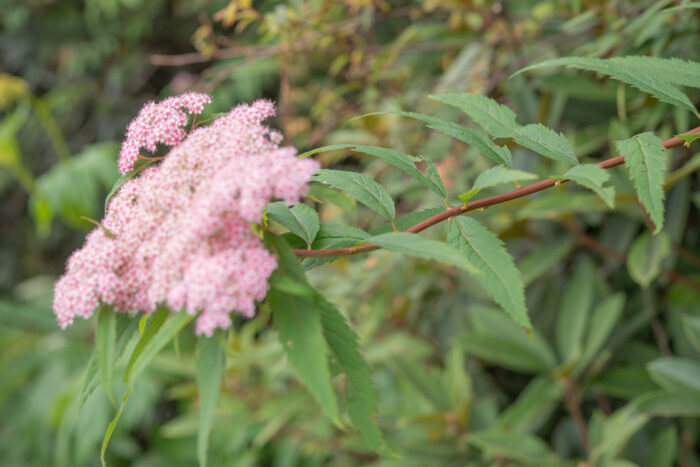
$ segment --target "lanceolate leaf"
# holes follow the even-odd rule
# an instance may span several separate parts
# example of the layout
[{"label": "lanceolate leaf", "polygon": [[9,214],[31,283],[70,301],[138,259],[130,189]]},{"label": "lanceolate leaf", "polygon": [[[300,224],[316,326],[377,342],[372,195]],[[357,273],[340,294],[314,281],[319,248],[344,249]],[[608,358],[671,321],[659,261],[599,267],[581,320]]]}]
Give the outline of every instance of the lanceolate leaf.
[{"label": "lanceolate leaf", "polygon": [[656,227],[655,233],[659,232],[663,226],[664,220],[664,197],[663,184],[667,167],[667,152],[663,146],[661,140],[651,132],[646,132],[624,140],[620,140],[615,143],[619,154],[624,155],[625,165],[638,196]]},{"label": "lanceolate leaf", "polygon": [[101,305],[98,314],[95,341],[97,353],[97,359],[99,372],[102,385],[110,401],[114,404],[115,402],[113,391],[113,369],[116,341],[116,317],[113,309],[109,306],[105,305]]},{"label": "lanceolate leaf", "polygon": [[223,373],[225,366],[225,351],[221,341],[221,332],[217,331],[213,337],[199,336],[197,343],[197,381],[199,397],[199,414],[197,444],[197,455],[200,466],[205,467],[207,463],[207,449],[209,434],[213,425],[216,406],[218,401]]},{"label": "lanceolate leaf", "polygon": [[499,238],[472,218],[461,216],[451,220],[448,226],[448,242],[463,253],[483,273],[476,276],[480,284],[499,305],[519,324],[529,329],[531,328],[525,304],[524,288],[522,283],[521,276],[512,259]]},{"label": "lanceolate leaf", "polygon": [[567,66],[600,73],[633,86],[663,101],[697,114],[695,107],[687,96],[675,86],[680,85],[700,87],[700,64],[676,59],[664,59],[649,57],[617,57],[606,59],[582,57],[565,57],[547,61],[524,68],[517,73],[539,68],[558,66]]},{"label": "lanceolate leaf", "polygon": [[651,362],[647,365],[650,375],[655,382],[667,390],[672,392],[700,397],[700,363],[692,359],[680,357],[661,357]]},{"label": "lanceolate leaf", "polygon": [[664,232],[652,237],[649,233],[645,231],[635,240],[630,249],[627,260],[627,267],[631,277],[645,289],[659,274],[661,270],[661,262],[671,253],[671,244],[668,235]]},{"label": "lanceolate leaf", "polygon": [[613,186],[603,186],[610,178],[610,174],[604,169],[594,164],[583,164],[572,168],[562,175],[562,178],[569,179],[593,191],[600,196],[610,209],[614,208],[615,192]]},{"label": "lanceolate leaf", "polygon": [[400,169],[423,185],[444,198],[446,193],[441,181],[439,183],[422,173],[416,168],[415,163],[422,159],[405,154],[393,149],[362,145],[353,146],[355,151],[360,152],[380,158],[386,162]]},{"label": "lanceolate leaf", "polygon": [[496,145],[488,136],[477,130],[465,127],[455,123],[430,116],[422,114],[409,112],[398,112],[402,115],[420,120],[427,124],[428,127],[436,130],[453,137],[472,146],[485,156],[497,163],[512,167],[512,157],[510,151],[507,147]]},{"label": "lanceolate leaf", "polygon": [[310,207],[306,204],[300,203],[290,209],[284,202],[269,203],[266,209],[266,213],[270,219],[286,227],[294,234],[303,239],[309,247],[316,237],[320,227],[318,214]]},{"label": "lanceolate leaf", "polygon": [[282,239],[273,238],[280,260],[279,266],[270,279],[271,289],[268,296],[273,316],[273,322],[288,358],[296,370],[299,377],[325,413],[336,424],[340,423],[337,403],[331,382],[331,375],[328,365],[328,349],[324,337],[321,322],[321,312],[312,297],[291,294],[275,285],[282,277],[299,282],[302,287],[308,286],[300,265]]},{"label": "lanceolate leaf", "polygon": [[556,324],[555,342],[562,362],[567,362],[576,356],[580,357],[588,324],[591,304],[593,303],[594,291],[595,267],[593,263],[588,257],[584,257],[578,264],[565,289],[562,297]]},{"label": "lanceolate leaf", "polygon": [[369,367],[358,349],[357,336],[339,311],[321,295],[317,294],[316,302],[321,308],[321,321],[325,338],[333,354],[347,376],[348,382],[346,393],[346,407],[354,426],[362,433],[369,446],[376,451],[388,454],[388,448],[385,443],[382,435],[372,417],[376,413],[377,399],[376,391],[371,376]]},{"label": "lanceolate leaf", "polygon": [[432,259],[456,266],[475,274],[480,274],[478,267],[474,266],[467,257],[455,248],[443,242],[424,238],[416,234],[401,232],[391,232],[368,238],[366,242],[380,246],[389,250],[398,252],[427,259]]},{"label": "lanceolate leaf", "polygon": [[551,159],[574,165],[579,163],[569,143],[564,136],[547,127],[540,124],[532,124],[524,126],[518,124],[516,115],[510,109],[483,95],[466,94],[447,94],[432,97],[444,103],[461,109],[493,136],[497,138],[512,138],[520,145]]},{"label": "lanceolate leaf", "polygon": [[351,172],[326,169],[320,169],[312,180],[329,185],[343,191],[387,219],[392,221],[395,217],[395,209],[393,201],[384,188],[372,179],[363,174]]},{"label": "lanceolate leaf", "polygon": [[619,292],[606,298],[594,308],[591,317],[589,329],[583,348],[583,353],[579,363],[581,368],[588,364],[598,353],[602,349],[614,327],[618,321],[622,313],[625,301],[625,297],[623,293]]},{"label": "lanceolate leaf", "polygon": [[[130,340],[137,333],[139,320],[124,314],[120,314],[117,318],[117,334],[119,335],[114,350],[115,360],[119,358]],[[86,401],[98,385],[99,379],[98,362],[97,351],[94,351],[90,358],[78,405],[78,412],[79,414]]]}]

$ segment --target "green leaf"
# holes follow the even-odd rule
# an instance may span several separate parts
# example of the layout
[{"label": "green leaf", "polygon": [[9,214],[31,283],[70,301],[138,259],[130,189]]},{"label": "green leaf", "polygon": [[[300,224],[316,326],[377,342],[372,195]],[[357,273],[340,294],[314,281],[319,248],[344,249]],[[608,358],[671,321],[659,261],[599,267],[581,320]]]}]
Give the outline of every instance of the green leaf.
[{"label": "green leaf", "polygon": [[563,174],[560,178],[569,179],[593,191],[600,196],[610,209],[614,209],[615,193],[614,187],[610,186],[605,187],[602,185],[610,180],[610,175],[608,171],[594,164],[584,164],[573,167]]},{"label": "green leaf", "polygon": [[512,167],[512,157],[510,151],[507,147],[496,145],[488,136],[477,130],[461,126],[453,122],[422,114],[409,112],[397,112],[401,115],[417,119],[426,123],[429,128],[434,129],[468,144],[472,146],[485,156],[497,163]]},{"label": "green leaf", "polygon": [[346,408],[354,426],[360,431],[371,449],[388,455],[390,451],[386,445],[381,432],[372,418],[377,408],[377,396],[368,365],[358,350],[357,336],[339,311],[321,295],[317,294],[316,302],[321,307],[321,320],[324,336],[333,354],[348,378],[348,384],[346,390]]},{"label": "green leaf", "polygon": [[566,362],[575,357],[580,357],[583,345],[583,340],[586,333],[590,310],[593,299],[595,272],[594,264],[587,256],[578,264],[565,289],[562,298],[556,324],[555,341],[562,362]]},{"label": "green leaf", "polygon": [[700,87],[700,64],[676,59],[663,59],[651,57],[631,56],[629,57],[617,57],[606,59],[582,57],[566,57],[549,60],[521,69],[518,73],[540,68],[558,66],[566,66],[600,73],[633,86],[661,101],[666,102],[697,114],[695,107],[687,96],[678,89],[676,85]]},{"label": "green leaf", "polygon": [[687,338],[690,343],[696,350],[696,351],[700,352],[700,316],[695,316],[684,314],[682,317],[683,329]]},{"label": "green leaf", "polygon": [[312,244],[320,228],[320,224],[318,214],[310,207],[303,203],[299,203],[290,209],[284,202],[269,203],[266,209],[266,213],[269,218],[287,228],[294,234],[303,239],[309,247]]},{"label": "green leaf", "polygon": [[297,158],[303,158],[311,156],[321,152],[324,152],[334,150],[345,149],[354,147],[354,144],[337,144],[333,145],[325,146],[313,149],[297,155]]},{"label": "green leaf", "polygon": [[638,407],[642,411],[652,416],[663,417],[700,417],[700,399],[695,393],[674,393],[662,391],[652,391],[644,394],[633,401]]},{"label": "green leaf", "polygon": [[659,138],[651,132],[646,132],[624,140],[616,141],[615,145],[619,154],[624,155],[626,167],[639,199],[648,213],[656,228],[655,233],[659,232],[663,226],[664,220],[664,194],[663,187],[668,161],[668,154]]},{"label": "green leaf", "polygon": [[326,169],[321,169],[317,173],[311,180],[327,184],[346,193],[387,219],[392,221],[395,217],[395,209],[393,201],[384,188],[372,179],[363,174],[351,172]]},{"label": "green leaf", "polygon": [[657,390],[658,387],[649,376],[647,370],[642,366],[633,365],[631,366],[616,366],[609,369],[598,375],[593,383],[593,388],[607,395],[622,399],[631,399],[649,391]]},{"label": "green leaf", "polygon": [[[180,312],[172,313],[168,318],[169,310],[163,309],[158,311],[146,328],[144,333],[137,344],[131,356],[124,378],[125,382],[133,386],[134,383],[138,377],[163,347],[169,343],[185,325],[195,317],[185,312]],[[163,313],[167,318],[164,322],[160,322],[162,315],[159,313]]]},{"label": "green leaf", "polygon": [[[121,314],[117,319],[117,333],[119,337],[116,343],[114,351],[114,355],[119,358],[123,352],[131,338],[136,334],[139,320],[127,315]],[[97,349],[95,350],[89,359],[85,379],[81,391],[78,404],[78,415],[88,398],[97,387],[99,380]]]},{"label": "green leaf", "polygon": [[536,430],[533,426],[546,422],[546,418],[560,402],[562,398],[562,388],[551,377],[541,376],[532,380],[519,395],[515,402],[506,408],[498,419],[496,427],[505,431],[527,432]]},{"label": "green leaf", "polygon": [[437,167],[433,160],[427,156],[423,155],[420,157],[425,161],[427,165],[426,170],[426,177],[430,179],[436,185],[437,189],[436,193],[446,199],[447,194],[447,190],[440,175]]},{"label": "green leaf", "polygon": [[461,109],[481,126],[487,132],[497,138],[511,138],[520,145],[551,159],[575,165],[578,161],[569,143],[564,136],[540,124],[533,124],[522,126],[517,123],[517,117],[510,109],[483,95],[465,93],[440,95],[431,97],[441,102]]},{"label": "green leaf", "polygon": [[490,430],[486,431],[475,431],[469,434],[467,441],[482,451],[489,459],[501,461],[505,458],[512,461],[517,461],[531,465],[539,465],[548,460],[555,460],[556,458],[544,441],[537,437],[526,433],[518,433],[503,431]]},{"label": "green leaf", "polygon": [[668,427],[656,436],[649,447],[647,456],[642,467],[673,467],[674,461],[678,452],[678,436],[676,427],[672,425]]},{"label": "green leaf", "polygon": [[532,328],[525,305],[524,288],[519,271],[516,267],[512,258],[505,248],[503,242],[494,234],[472,218],[460,216],[450,220],[448,227],[448,242],[464,254],[472,264],[483,272],[475,277],[480,284],[497,303],[519,324],[528,329]]},{"label": "green leaf", "polygon": [[152,164],[156,162],[152,160],[139,160],[134,164],[134,169],[129,172],[121,175],[113,185],[105,199],[104,206],[104,211],[107,212],[110,200],[127,181],[137,176],[139,173]]},{"label": "green leaf", "polygon": [[443,186],[422,173],[416,168],[415,163],[422,159],[405,154],[393,149],[362,145],[357,145],[353,147],[355,151],[360,152],[377,157],[398,168],[415,179],[420,183],[442,197],[446,196],[445,190]]},{"label": "green leaf", "polygon": [[280,278],[285,276],[298,282],[303,285],[307,285],[301,266],[282,239],[275,237],[271,237],[280,257],[280,264],[273,274],[270,281],[271,289],[268,296],[272,311],[274,325],[278,332],[280,341],[288,358],[296,370],[299,377],[325,413],[335,424],[340,425],[337,403],[331,382],[331,375],[328,365],[328,348],[324,338],[321,320],[321,311],[312,298],[288,293],[276,286]]},{"label": "green leaf", "polygon": [[657,384],[671,392],[691,395],[695,394],[695,397],[700,397],[700,363],[691,359],[680,357],[662,357],[649,362],[647,367],[651,377]]},{"label": "green leaf", "polygon": [[465,334],[461,342],[467,352],[485,360],[517,371],[534,372],[546,371],[556,366],[556,357],[547,342],[535,328],[530,335],[507,315],[497,308],[480,306],[469,309],[469,317],[473,330]]},{"label": "green leaf", "polygon": [[620,292],[609,296],[595,307],[592,313],[588,333],[583,348],[583,352],[579,362],[581,368],[588,364],[598,353],[602,349],[614,327],[618,321],[622,313],[625,301],[624,293]]},{"label": "green leaf", "polygon": [[481,173],[474,182],[472,189],[460,195],[460,199],[466,203],[482,189],[492,187],[500,184],[515,183],[519,180],[532,180],[538,177],[534,174],[501,166],[495,166]]},{"label": "green leaf", "polygon": [[627,260],[627,268],[631,277],[642,287],[645,288],[658,276],[661,270],[661,264],[666,257],[671,253],[671,240],[665,232],[654,236],[645,231],[636,238],[630,249]]},{"label": "green leaf", "polygon": [[116,319],[114,310],[109,306],[105,305],[101,305],[98,312],[96,333],[95,338],[95,343],[97,355],[97,363],[102,386],[110,401],[114,404],[115,402],[113,391],[113,376],[116,340]]},{"label": "green leaf", "polygon": [[167,308],[162,307],[151,315],[144,315],[140,321],[144,327],[140,331],[140,338],[130,357],[124,376],[124,382],[128,382],[130,380],[129,376],[136,361],[144,350],[144,348],[156,334],[167,318],[170,312]]},{"label": "green leaf", "polygon": [[[633,404],[628,404],[622,408],[617,410],[610,416],[604,420],[599,441],[595,443],[591,450],[590,458],[595,466],[595,460],[607,457],[615,457],[622,451],[629,440],[634,434],[646,424],[649,418],[648,415],[639,410],[637,406]],[[592,440],[596,439],[591,435]]]},{"label": "green leaf", "polygon": [[684,145],[689,148],[692,143],[697,140],[700,139],[700,132],[697,132],[693,133],[687,133],[674,135],[674,137],[683,139],[685,141]]},{"label": "green leaf", "polygon": [[388,250],[406,254],[422,258],[436,260],[459,267],[473,274],[480,274],[479,269],[471,263],[469,259],[458,250],[446,243],[434,240],[424,238],[416,234],[401,232],[391,232],[368,238],[366,241],[371,244],[377,245]]},{"label": "green leaf", "polygon": [[101,451],[101,459],[103,466],[107,466],[104,456],[114,430],[121,416],[138,377],[162,348],[174,338],[177,334],[194,316],[184,312],[173,313],[168,319],[170,311],[164,308],[156,312],[140,338],[132,354],[123,379],[128,385],[117,413],[110,423],[103,439]]},{"label": "green leaf", "polygon": [[225,351],[221,341],[221,331],[217,331],[212,337],[200,336],[197,341],[197,383],[199,395],[199,417],[197,441],[197,454],[199,465],[203,467],[207,466],[207,450],[209,434],[213,425],[215,412],[221,387],[221,380],[224,373],[225,363]]}]

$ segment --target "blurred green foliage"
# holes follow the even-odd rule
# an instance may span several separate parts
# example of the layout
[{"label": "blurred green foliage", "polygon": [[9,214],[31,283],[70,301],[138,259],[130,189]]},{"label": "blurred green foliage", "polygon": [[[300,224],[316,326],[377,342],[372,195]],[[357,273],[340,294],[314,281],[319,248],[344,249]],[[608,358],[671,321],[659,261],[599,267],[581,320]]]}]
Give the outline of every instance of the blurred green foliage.
[{"label": "blurred green foliage", "polygon": [[[523,66],[562,56],[650,55],[700,60],[700,15],[696,6],[680,1],[488,1],[295,0],[290,1],[5,0],[0,21],[0,447],[3,466],[98,466],[100,442],[116,408],[99,387],[77,411],[94,335],[94,319],[60,331],[51,312],[52,283],[91,225],[81,217],[100,219],[105,195],[118,176],[115,160],[126,124],[147,100],[192,89],[211,92],[210,117],[243,101],[265,96],[278,102],[278,126],[299,150],[340,143],[380,145],[433,159],[454,202],[492,164],[470,147],[424,128],[421,122],[390,113],[359,116],[379,112],[415,111],[462,122],[461,113],[426,98],[430,94],[466,91],[491,95],[514,109],[521,124],[540,122],[566,134],[580,160],[590,162],[611,156],[608,142],[651,129],[664,138],[697,126],[696,116],[594,74],[560,68],[508,77]],[[530,339],[463,271],[383,251],[327,263],[309,271],[309,280],[346,314],[360,338],[360,348],[370,365],[379,398],[377,422],[399,459],[378,457],[353,430],[344,431],[323,415],[287,361],[264,305],[254,320],[238,320],[226,339],[225,377],[210,436],[209,465],[500,465],[697,466],[700,437],[700,294],[697,289],[700,264],[700,185],[697,145],[673,150],[667,181],[666,224],[662,234],[651,237],[629,181],[610,171],[617,195],[613,212],[593,194],[568,185],[472,214],[503,239],[521,271],[534,332]],[[195,465],[199,407],[194,336],[190,326],[154,360],[136,384],[106,454],[109,466]],[[397,218],[441,204],[404,175],[378,160],[340,150],[318,155],[325,166],[357,169],[384,185],[397,202]],[[315,186],[312,191],[321,219],[381,233],[385,221],[337,192]],[[513,145],[513,168],[545,176],[562,172],[562,166]],[[123,394],[122,374],[128,363],[123,357],[115,368],[114,394]],[[445,236],[439,225],[424,235]],[[342,377],[334,380],[337,391],[346,384]]]}]

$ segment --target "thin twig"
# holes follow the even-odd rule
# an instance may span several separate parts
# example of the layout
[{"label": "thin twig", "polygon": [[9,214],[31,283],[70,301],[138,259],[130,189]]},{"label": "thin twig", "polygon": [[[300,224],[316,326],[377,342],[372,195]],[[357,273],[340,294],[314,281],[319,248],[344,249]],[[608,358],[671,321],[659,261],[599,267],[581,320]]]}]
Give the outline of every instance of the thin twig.
[{"label": "thin twig", "polygon": [[[412,226],[404,231],[408,233],[418,233],[434,225],[451,218],[471,211],[496,205],[553,187],[559,184],[569,182],[567,179],[556,180],[552,179],[547,179],[517,189],[509,192],[485,198],[446,210]],[[328,257],[347,256],[376,250],[381,247],[371,244],[367,244],[354,247],[312,250],[293,249],[294,254],[301,257]],[[606,169],[620,165],[624,163],[624,156],[617,156],[597,163],[596,165]],[[680,138],[671,138],[662,143],[666,149],[684,144],[684,140]],[[696,127],[686,133],[693,133],[700,132],[700,127]]]},{"label": "thin twig", "polygon": [[561,378],[559,382],[563,390],[563,397],[570,415],[571,415],[584,450],[588,453],[589,445],[588,431],[585,419],[581,411],[580,404],[573,381],[567,378]]}]

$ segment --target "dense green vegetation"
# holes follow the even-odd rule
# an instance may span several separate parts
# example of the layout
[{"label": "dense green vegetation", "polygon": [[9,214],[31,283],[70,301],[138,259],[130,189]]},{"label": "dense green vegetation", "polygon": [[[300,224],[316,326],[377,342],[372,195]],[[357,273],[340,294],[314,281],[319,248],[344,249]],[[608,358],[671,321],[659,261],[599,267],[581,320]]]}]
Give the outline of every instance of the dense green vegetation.
[{"label": "dense green vegetation", "polygon": [[[700,159],[697,141],[663,151],[660,142],[698,126],[700,13],[697,1],[450,1],[317,0],[303,1],[108,0],[55,2],[7,0],[0,18],[0,454],[3,466],[99,466],[102,441],[126,391],[129,396],[104,454],[108,465],[162,466],[207,464],[216,466],[273,465],[481,465],[698,466],[700,439]],[[279,116],[273,123],[300,152],[331,146],[313,154],[323,165],[299,214],[278,203],[268,206],[268,246],[281,257],[270,294],[253,319],[236,318],[232,329],[211,339],[195,337],[188,315],[157,312],[147,322],[103,310],[61,332],[52,313],[53,286],[70,256],[104,212],[105,197],[119,177],[116,160],[126,126],[145,102],[193,90],[213,96],[200,122],[261,96],[277,102]],[[550,177],[552,187],[436,224],[414,238],[396,233],[444,211]],[[365,240],[384,249],[347,257],[295,259],[291,249],[351,248]],[[368,198],[348,180],[366,175],[387,191]],[[625,154],[625,166],[603,170],[591,164]],[[674,63],[621,58],[628,56],[680,59]],[[282,312],[292,302],[300,317]],[[112,343],[95,351],[95,341]],[[292,340],[308,347],[289,349]],[[485,248],[482,257],[470,241]]]}]

